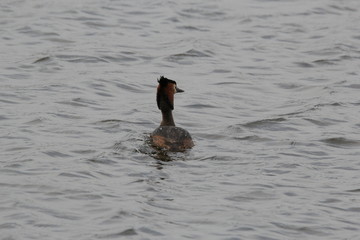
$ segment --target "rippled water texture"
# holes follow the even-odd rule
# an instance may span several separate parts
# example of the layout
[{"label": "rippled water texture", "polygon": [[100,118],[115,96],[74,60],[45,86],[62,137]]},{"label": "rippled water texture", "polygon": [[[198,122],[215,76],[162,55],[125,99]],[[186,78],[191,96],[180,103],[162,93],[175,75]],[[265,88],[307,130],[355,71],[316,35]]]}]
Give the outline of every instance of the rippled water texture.
[{"label": "rippled water texture", "polygon": [[[359,133],[360,121],[359,75],[360,61],[360,0],[275,0],[143,1],[81,0],[75,1],[1,0],[0,7],[0,239],[227,239],[360,239],[360,138]],[[161,116],[155,102],[156,79],[161,75],[174,79],[185,92],[176,95],[174,116],[177,124],[191,133],[196,145],[192,150],[182,153],[168,153],[155,150],[148,143],[148,135],[159,125]]]}]

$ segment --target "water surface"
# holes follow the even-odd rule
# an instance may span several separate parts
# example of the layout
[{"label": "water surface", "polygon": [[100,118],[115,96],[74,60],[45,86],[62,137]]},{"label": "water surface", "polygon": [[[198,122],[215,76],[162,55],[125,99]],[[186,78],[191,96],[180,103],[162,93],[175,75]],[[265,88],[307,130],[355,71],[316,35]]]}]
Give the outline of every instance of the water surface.
[{"label": "water surface", "polygon": [[[0,225],[1,239],[293,239],[358,239],[360,227],[360,186],[359,87],[360,3],[355,0],[304,0],[271,0],[151,1],[97,1],[91,0],[69,1],[6,1],[0,2]],[[161,75],[174,79],[185,92],[176,95],[174,116],[177,124],[192,133],[196,145],[192,150],[182,153],[158,152],[147,143],[148,136],[159,124],[161,115],[155,103],[156,79]]]}]

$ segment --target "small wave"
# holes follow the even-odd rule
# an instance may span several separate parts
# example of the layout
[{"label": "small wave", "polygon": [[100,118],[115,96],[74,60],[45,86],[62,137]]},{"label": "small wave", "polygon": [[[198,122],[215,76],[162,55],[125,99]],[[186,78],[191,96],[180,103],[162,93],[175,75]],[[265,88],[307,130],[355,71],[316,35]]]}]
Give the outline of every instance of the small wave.
[{"label": "small wave", "polygon": [[346,192],[359,193],[360,193],[360,189],[351,189],[353,190],[349,190]]},{"label": "small wave", "polygon": [[55,43],[74,43],[75,41],[70,40],[61,38],[57,38],[53,37],[52,38],[48,38],[44,39]]},{"label": "small wave", "polygon": [[74,99],[66,101],[63,101],[55,102],[60,104],[67,105],[77,107],[90,107],[95,105],[97,106],[98,104],[91,100],[89,100],[81,98],[74,98]]},{"label": "small wave", "polygon": [[197,18],[195,19],[201,18],[201,19],[205,18],[208,20],[224,20],[224,19],[226,16],[225,12],[216,10],[214,12],[214,9],[218,9],[215,7],[215,8],[212,6],[204,6],[201,8],[191,8],[183,9],[179,14],[180,16],[188,18]]},{"label": "small wave", "polygon": [[249,135],[251,136],[239,137],[235,137],[236,140],[248,141],[253,142],[267,142],[271,141],[271,139],[257,136],[258,135]]},{"label": "small wave", "polygon": [[115,85],[120,88],[134,93],[143,93],[147,91],[143,90],[140,86],[134,84],[126,83],[116,83]]},{"label": "small wave", "polygon": [[[340,102],[333,102],[331,103],[324,103],[316,104],[312,106],[308,106],[306,109],[292,112],[288,113],[280,114],[279,116],[289,117],[291,116],[295,116],[318,110],[325,107],[339,107],[344,106],[344,104]],[[339,122],[341,121],[337,120],[335,120]],[[307,120],[309,119],[304,119]],[[311,119],[310,120],[311,122]]]},{"label": "small wave", "polygon": [[105,119],[107,120],[102,120],[97,123],[131,123],[131,122],[118,119]]},{"label": "small wave", "polygon": [[231,73],[231,70],[221,69],[215,69],[211,72],[215,73],[219,73],[222,74],[227,73]]},{"label": "small wave", "polygon": [[330,7],[337,10],[341,11],[352,12],[356,12],[357,10],[357,9],[345,6],[333,5],[329,5],[329,7]]},{"label": "small wave", "polygon": [[17,229],[21,228],[21,225],[11,222],[7,223],[4,223],[0,225],[0,229],[6,229],[4,230],[9,229]]},{"label": "small wave", "polygon": [[360,84],[352,84],[345,86],[346,87],[356,89],[360,89]]},{"label": "small wave", "polygon": [[261,128],[277,124],[281,122],[283,122],[287,120],[284,118],[274,118],[272,119],[266,119],[260,120],[249,122],[243,125],[244,127],[249,128]]},{"label": "small wave", "polygon": [[52,113],[50,114],[61,118],[68,119],[82,119],[86,117],[78,116],[80,115],[70,114],[66,114],[56,113]]},{"label": "small wave", "polygon": [[132,228],[130,228],[123,231],[115,233],[101,234],[97,234],[96,233],[95,238],[104,239],[117,239],[117,238],[126,236],[127,237],[137,235],[137,232]]},{"label": "small wave", "polygon": [[193,26],[185,25],[186,26],[181,26],[177,27],[177,29],[184,30],[195,31],[206,32],[210,31],[207,29]]},{"label": "small wave", "polygon": [[0,121],[3,120],[7,120],[10,119],[4,116],[0,115]]},{"label": "small wave", "polygon": [[44,118],[40,117],[38,118],[36,118],[25,123],[25,124],[30,125],[35,125],[43,123],[45,120]]},{"label": "small wave", "polygon": [[340,15],[340,14],[336,12],[326,8],[321,7],[317,7],[313,9],[312,9],[311,13],[313,14],[320,15]]},{"label": "small wave", "polygon": [[50,61],[51,59],[51,57],[50,56],[47,56],[43,57],[39,59],[38,59],[32,63],[35,63],[33,64],[44,62]]},{"label": "small wave", "polygon": [[187,105],[184,107],[190,108],[194,108],[198,109],[205,108],[218,108],[218,106],[216,106],[208,104],[189,104],[191,105]]},{"label": "small wave", "polygon": [[323,236],[328,236],[328,233],[319,230],[319,229],[312,227],[306,226],[302,226],[286,224],[278,222],[272,222],[273,225],[281,229],[290,230],[295,231],[299,233],[304,233],[312,235]]},{"label": "small wave", "polygon": [[314,67],[314,65],[309,63],[303,62],[296,62],[294,63],[300,67],[305,68],[310,68]]},{"label": "small wave", "polygon": [[[58,175],[64,177],[77,178],[98,178],[89,172],[85,171],[79,171],[77,172],[72,172],[74,173],[68,172],[63,172]],[[87,192],[83,193],[80,194],[90,194]]]},{"label": "small wave", "polygon": [[[107,61],[112,62],[121,62],[119,63],[128,62],[133,62],[138,60],[138,59],[134,57],[130,57],[122,54],[121,55],[111,56],[102,56],[101,58]],[[133,53],[129,53],[126,55],[130,55]]]},{"label": "small wave", "polygon": [[271,131],[297,131],[299,130],[295,128],[293,124],[290,127],[289,123],[287,123],[288,120],[280,117],[280,118],[265,119],[256,121],[250,122],[243,124],[243,127],[250,129],[259,129]]},{"label": "small wave", "polygon": [[178,61],[183,60],[187,58],[196,58],[211,57],[211,56],[213,53],[209,51],[201,51],[193,49],[192,49],[182,53],[174,54],[169,56],[168,59],[170,61]]},{"label": "small wave", "polygon": [[47,152],[43,152],[43,153],[52,157],[58,157],[60,158],[71,157],[71,155],[66,154],[56,151],[45,151]]},{"label": "small wave", "polygon": [[320,141],[323,142],[327,144],[328,145],[338,147],[356,147],[360,146],[360,140],[354,140],[342,137],[336,137],[332,138],[327,138]]},{"label": "small wave", "polygon": [[20,104],[17,102],[8,100],[2,99],[0,99],[0,102],[8,104]]},{"label": "small wave", "polygon": [[280,87],[280,88],[289,90],[293,89],[297,89],[301,87],[302,87],[302,86],[298,84],[288,83],[279,83],[276,85]]},{"label": "small wave", "polygon": [[[218,83],[213,84],[215,85],[242,85],[242,83],[238,82],[220,82]],[[226,73],[231,71],[225,71],[222,73]]]},{"label": "small wave", "polygon": [[95,28],[104,28],[108,27],[108,28],[117,26],[113,24],[109,24],[99,21],[85,21],[84,24],[90,27]]},{"label": "small wave", "polygon": [[75,107],[86,107],[88,106],[84,104],[71,101],[60,101],[55,103],[66,105],[69,105]]},{"label": "small wave", "polygon": [[276,197],[274,194],[266,192],[267,191],[256,190],[258,191],[253,191],[246,193],[241,194],[243,195],[238,195],[227,197],[225,197],[225,199],[233,202],[242,202],[255,201],[253,200],[260,201],[265,201],[271,199],[276,199]]},{"label": "small wave", "polygon": [[108,63],[108,61],[102,58],[98,57],[82,55],[68,55],[62,54],[64,55],[56,55],[57,58],[73,63],[93,63],[104,62]]},{"label": "small wave", "polygon": [[314,64],[321,65],[335,65],[335,62],[339,60],[329,59],[321,59],[313,61]]},{"label": "small wave", "polygon": [[304,120],[308,121],[318,126],[329,126],[335,124],[330,122],[331,121],[326,121],[325,119],[321,120],[319,120],[308,118],[304,118]]},{"label": "small wave", "polygon": [[113,165],[117,163],[116,161],[112,160],[109,159],[102,156],[97,157],[91,158],[85,161],[89,162],[87,163],[96,164]]}]

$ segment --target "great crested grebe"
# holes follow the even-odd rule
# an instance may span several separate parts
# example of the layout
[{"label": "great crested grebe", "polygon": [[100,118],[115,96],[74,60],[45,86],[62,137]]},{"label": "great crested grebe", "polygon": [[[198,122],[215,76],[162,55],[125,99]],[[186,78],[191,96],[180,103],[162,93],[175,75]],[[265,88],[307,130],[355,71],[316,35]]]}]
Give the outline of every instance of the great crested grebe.
[{"label": "great crested grebe", "polygon": [[194,146],[191,136],[188,131],[179,127],[176,127],[173,118],[172,111],[174,108],[174,94],[176,93],[185,92],[178,88],[175,81],[166,78],[162,76],[158,80],[159,84],[157,88],[157,107],[161,110],[162,114],[162,120],[160,126],[156,129],[155,129],[151,135],[151,141],[153,145],[159,148],[171,151],[183,151],[190,148]]}]

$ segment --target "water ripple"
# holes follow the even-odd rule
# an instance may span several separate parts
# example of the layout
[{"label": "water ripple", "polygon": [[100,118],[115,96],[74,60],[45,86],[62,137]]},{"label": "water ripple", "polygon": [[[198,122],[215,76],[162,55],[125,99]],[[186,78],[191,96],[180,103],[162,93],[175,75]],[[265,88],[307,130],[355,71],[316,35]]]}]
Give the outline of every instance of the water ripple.
[{"label": "water ripple", "polygon": [[184,60],[195,58],[197,58],[212,57],[210,56],[214,54],[210,51],[201,51],[193,49],[192,49],[182,53],[170,55],[171,56],[167,57],[167,60],[174,62],[180,62]]},{"label": "water ripple", "polygon": [[[359,79],[360,39],[358,22],[360,9],[358,1],[323,0],[313,1],[268,0],[216,1],[111,1],[9,1],[0,1],[0,62],[2,69],[0,76],[0,226],[2,239],[168,239],[177,238],[202,239],[357,239],[359,234],[358,219],[359,175]],[[156,78],[163,74],[176,81],[186,92],[175,96],[174,118],[177,125],[190,131],[196,145],[189,152],[173,153],[154,149],[149,142],[149,135],[159,124],[161,115],[156,105]]]},{"label": "water ripple", "polygon": [[331,146],[338,147],[359,147],[360,145],[360,140],[354,140],[342,137],[334,137],[332,138],[328,138],[321,140],[323,142]]}]

